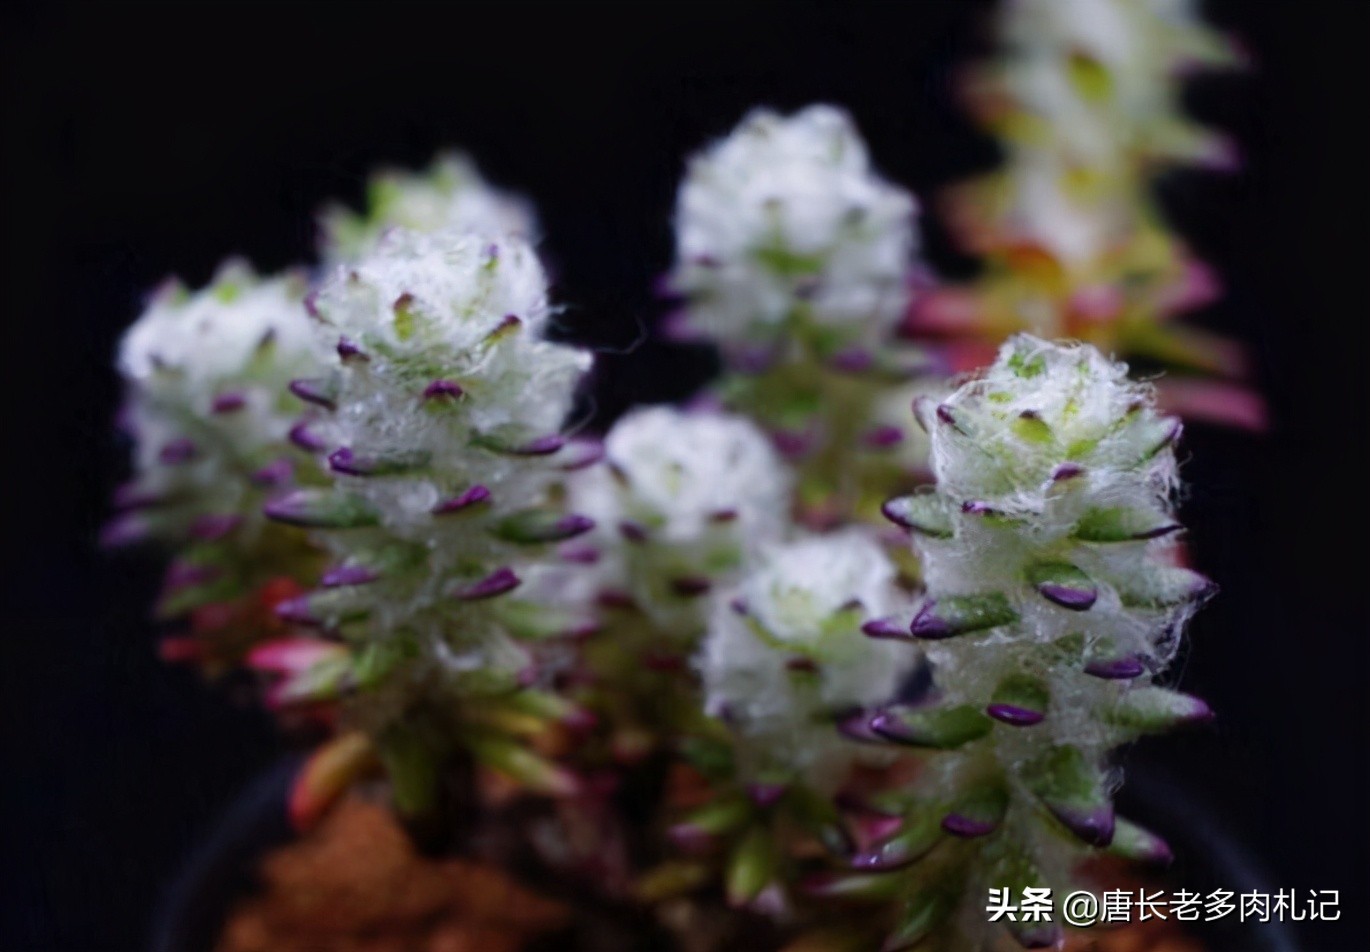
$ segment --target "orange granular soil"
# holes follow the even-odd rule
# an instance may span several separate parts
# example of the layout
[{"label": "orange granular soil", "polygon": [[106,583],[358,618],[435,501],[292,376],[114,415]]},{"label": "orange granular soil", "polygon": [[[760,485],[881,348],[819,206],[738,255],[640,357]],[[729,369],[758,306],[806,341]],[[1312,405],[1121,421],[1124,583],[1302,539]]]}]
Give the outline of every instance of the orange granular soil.
[{"label": "orange granular soil", "polygon": [[310,837],[269,854],[259,869],[260,891],[241,902],[228,919],[214,952],[517,952],[529,939],[565,927],[570,915],[564,906],[530,892],[492,868],[457,859],[431,860],[418,855],[383,807],[350,797]]}]

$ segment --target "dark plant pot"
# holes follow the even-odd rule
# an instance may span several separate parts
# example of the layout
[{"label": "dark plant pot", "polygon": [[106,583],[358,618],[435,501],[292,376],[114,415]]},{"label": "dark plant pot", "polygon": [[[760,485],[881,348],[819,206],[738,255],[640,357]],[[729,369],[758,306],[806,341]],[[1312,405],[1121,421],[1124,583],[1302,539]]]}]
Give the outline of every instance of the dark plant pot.
[{"label": "dark plant pot", "polygon": [[[253,871],[266,852],[295,838],[284,811],[286,791],[301,762],[298,757],[287,758],[249,784],[220,818],[207,842],[196,851],[167,892],[154,926],[151,952],[210,952],[234,904],[253,888]],[[1221,823],[1176,782],[1153,770],[1132,770],[1120,799],[1120,811],[1167,838],[1178,857],[1165,878],[1172,888],[1207,893],[1217,887],[1239,893],[1253,891],[1272,893],[1276,890],[1260,864],[1245,847],[1224,830]],[[1211,952],[1300,952],[1292,927],[1282,922],[1244,923],[1229,917],[1212,923],[1192,923],[1194,935],[1205,943]]]}]

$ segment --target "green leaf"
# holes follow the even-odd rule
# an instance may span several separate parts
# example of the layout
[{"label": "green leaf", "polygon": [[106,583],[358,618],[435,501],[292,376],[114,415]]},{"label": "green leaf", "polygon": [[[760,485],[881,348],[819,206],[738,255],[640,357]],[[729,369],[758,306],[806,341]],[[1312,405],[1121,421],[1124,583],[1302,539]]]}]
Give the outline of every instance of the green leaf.
[{"label": "green leaf", "polygon": [[743,797],[733,796],[723,796],[691,812],[683,819],[682,824],[687,825],[702,833],[715,836],[741,828],[751,819],[755,811],[750,801]]},{"label": "green leaf", "polygon": [[417,648],[408,638],[399,638],[383,642],[370,642],[362,649],[353,666],[353,677],[358,686],[362,688],[372,687],[384,680],[403,660],[417,656],[418,652]]},{"label": "green leaf", "polygon": [[1198,697],[1159,687],[1148,686],[1133,688],[1122,695],[1115,704],[1101,708],[1100,713],[1106,722],[1139,735],[1161,733],[1186,725],[1210,720],[1213,716],[1211,708]]},{"label": "green leaf", "polygon": [[887,708],[872,720],[872,728],[879,734],[894,742],[911,746],[939,749],[953,749],[984,736],[990,731],[993,721],[976,706],[969,704],[946,708],[932,707],[911,708],[898,706]]},{"label": "green leaf", "polygon": [[881,952],[901,952],[912,949],[928,937],[946,920],[953,908],[953,903],[944,891],[936,889],[927,889],[915,893],[905,904],[899,915],[898,922],[881,947]]},{"label": "green leaf", "polygon": [[885,517],[895,524],[933,538],[944,539],[951,538],[953,534],[953,524],[943,499],[936,494],[925,493],[892,498],[883,504],[881,510]]},{"label": "green leaf", "polygon": [[1081,570],[1072,564],[1063,562],[1047,562],[1030,565],[1027,570],[1027,581],[1044,598],[1064,608],[1075,611],[1084,611],[1093,606],[1098,596],[1097,585]]},{"label": "green leaf", "polygon": [[1215,590],[1213,583],[1201,574],[1185,568],[1154,564],[1150,564],[1118,579],[1115,583],[1121,603],[1129,608],[1167,609],[1205,598]]},{"label": "green leaf", "polygon": [[500,519],[489,527],[489,531],[496,537],[512,543],[524,545],[541,544],[562,541],[582,534],[593,527],[593,522],[580,516],[542,508],[529,508],[514,512]]},{"label": "green leaf", "polygon": [[823,796],[803,785],[796,785],[787,791],[784,802],[798,825],[814,836],[830,852],[844,857],[855,852],[855,842],[840,813],[831,799]]},{"label": "green leaf", "polygon": [[911,623],[910,630],[915,637],[939,639],[992,628],[1015,622],[1019,616],[1003,593],[985,593],[987,594],[943,597],[925,602]]},{"label": "green leaf", "polygon": [[389,779],[395,808],[402,816],[413,817],[430,814],[437,805],[438,779],[437,756],[413,731],[395,727],[380,739],[379,753]]},{"label": "green leaf", "polygon": [[737,907],[752,902],[775,878],[778,870],[778,859],[770,831],[760,826],[754,826],[741,840],[729,859],[726,874],[726,893],[729,902]]},{"label": "green leaf", "polygon": [[1111,99],[1114,93],[1114,81],[1108,67],[1093,57],[1076,50],[1069,55],[1067,74],[1072,85],[1084,100],[1097,103]]},{"label": "green leaf", "polygon": [[521,743],[500,738],[481,738],[470,741],[472,752],[480,762],[517,781],[532,791],[553,796],[567,796],[576,792],[578,785],[573,775],[564,768],[544,758]]},{"label": "green leaf", "polygon": [[1050,694],[1047,684],[1036,676],[1024,674],[1012,674],[1000,681],[993,693],[986,712],[998,720],[1018,726],[1026,726],[1039,722],[1048,710]]},{"label": "green leaf", "polygon": [[940,824],[945,831],[961,837],[975,837],[987,835],[997,830],[1005,815],[1009,802],[1009,792],[997,778],[996,778],[972,785],[958,798]]},{"label": "green leaf", "polygon": [[1181,527],[1165,514],[1151,509],[1135,507],[1092,508],[1083,514],[1073,530],[1073,537],[1081,541],[1097,543],[1111,543],[1144,540],[1158,537],[1177,530]]},{"label": "green leaf", "polygon": [[772,244],[755,249],[753,254],[757,261],[769,270],[786,277],[803,277],[818,274],[824,266],[824,257],[820,254],[805,254],[794,251],[782,245]]},{"label": "green leaf", "polygon": [[1057,746],[1024,769],[1024,780],[1035,795],[1039,797],[1049,812],[1078,837],[1090,845],[1107,846],[1113,837],[1115,822],[1112,804],[1102,772],[1075,746]]},{"label": "green leaf", "polygon": [[1114,838],[1108,849],[1109,853],[1132,861],[1154,863],[1168,863],[1173,857],[1170,847],[1157,835],[1120,816],[1116,819]]},{"label": "green leaf", "polygon": [[412,338],[416,331],[419,318],[413,304],[413,296],[405,292],[392,304],[393,325],[397,339],[403,342]]},{"label": "green leaf", "polygon": [[856,859],[853,864],[867,869],[890,870],[908,866],[924,856],[943,838],[944,831],[941,825],[941,811],[928,804],[919,804],[908,813],[904,824],[898,831]]},{"label": "green leaf", "polygon": [[[1048,899],[1051,893],[1045,878],[1028,852],[1020,846],[1015,845],[1004,852],[991,864],[988,881],[996,887],[1007,889],[1010,896],[1019,899],[1027,889],[1044,890],[1043,897]],[[1059,948],[1062,931],[1057,922],[1029,920],[1021,915],[1015,920],[1006,917],[1000,921],[1019,944],[1026,948]]]},{"label": "green leaf", "polygon": [[1026,442],[1041,446],[1049,445],[1054,442],[1054,435],[1051,428],[1039,415],[1032,411],[1024,411],[1010,423],[1011,429],[1018,438]]},{"label": "green leaf", "polygon": [[379,524],[379,513],[363,498],[354,494],[327,489],[301,489],[268,503],[264,508],[265,515],[276,521],[307,528],[342,529],[369,527]]}]

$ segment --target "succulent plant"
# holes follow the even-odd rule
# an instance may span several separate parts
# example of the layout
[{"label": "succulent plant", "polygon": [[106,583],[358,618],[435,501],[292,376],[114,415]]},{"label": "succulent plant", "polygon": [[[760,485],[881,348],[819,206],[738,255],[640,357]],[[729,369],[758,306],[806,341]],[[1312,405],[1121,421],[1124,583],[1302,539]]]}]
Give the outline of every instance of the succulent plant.
[{"label": "succulent plant", "polygon": [[590,530],[592,522],[560,507],[556,485],[585,450],[561,434],[589,354],[540,339],[549,311],[545,276],[531,248],[518,237],[489,238],[461,230],[423,234],[392,228],[369,256],[336,269],[309,301],[320,345],[333,349],[332,364],[317,376],[292,382],[291,389],[309,411],[294,435],[325,458],[331,483],[274,497],[265,510],[277,522],[309,528],[333,558],[318,588],[279,607],[282,616],[339,637],[320,664],[292,673],[292,703],[340,700],[346,725],[366,731],[386,761],[401,811],[418,814],[430,808],[443,758],[466,753],[536,788],[565,792],[572,780],[522,744],[521,723],[572,716],[569,704],[538,688],[527,644],[572,632],[583,625],[589,606],[520,595],[522,579],[531,572],[547,582],[544,561],[552,545]]},{"label": "succulent plant", "polygon": [[1171,0],[1026,0],[1004,4],[997,25],[1004,53],[970,73],[964,90],[975,116],[1003,145],[1007,160],[1000,170],[950,190],[943,208],[959,243],[986,262],[981,276],[970,285],[938,287],[913,303],[907,330],[936,347],[953,370],[971,370],[988,360],[998,342],[1016,331],[1087,340],[1105,351],[1176,371],[1159,386],[1162,404],[1188,417],[1253,428],[1263,425],[1264,405],[1244,381],[1251,374],[1247,357],[1237,344],[1179,320],[1183,314],[1211,303],[1221,294],[1217,278],[1170,229],[1151,191],[1158,172],[1179,163],[1227,170],[1238,163],[1232,143],[1185,117],[1180,102],[1183,77],[1199,69],[1231,67],[1241,62],[1234,44],[1201,23],[1194,3]]},{"label": "succulent plant", "polygon": [[[684,302],[673,328],[717,343],[727,362],[723,381],[690,408],[630,410],[600,441],[573,436],[568,421],[590,354],[546,339],[551,307],[529,207],[489,188],[464,156],[442,156],[427,173],[377,176],[366,213],[328,211],[316,285],[227,267],[204,292],[163,291],[125,338],[121,356],[137,459],[110,541],[152,536],[175,550],[163,611],[192,614],[215,668],[243,665],[259,673],[267,706],[325,728],[292,793],[291,816],[306,828],[360,775],[384,769],[394,804],[414,832],[494,853],[557,894],[596,907],[654,949],[664,928],[708,951],[794,939],[788,950],[986,948],[1001,938],[983,910],[989,888],[1066,887],[1079,859],[1104,851],[1144,860],[1166,857],[1165,843],[1114,813],[1115,749],[1138,736],[1209,718],[1208,707],[1165,682],[1187,620],[1214,586],[1183,563],[1174,447],[1182,429],[1148,385],[1096,348],[1217,372],[1234,371],[1227,347],[1162,324],[1212,288],[1162,221],[1145,189],[1158,164],[1224,154],[1175,109],[1175,66],[1225,61],[1231,51],[1178,0],[1020,0],[1002,20],[1011,54],[974,84],[984,120],[1007,143],[1008,166],[959,200],[958,225],[989,265],[973,289],[940,288],[919,302],[914,198],[877,176],[849,117],[824,105],[784,117],[761,109],[692,160],[677,203],[678,256],[666,283]],[[1013,937],[1030,948],[1057,944],[1055,923],[1012,922]],[[1245,390],[1189,390],[1231,416]],[[472,816],[501,828],[464,840],[453,831]],[[1005,339],[988,369],[947,380]],[[1025,326],[1083,342],[1057,343],[1014,332]],[[936,485],[908,493],[921,472]]]},{"label": "succulent plant", "polygon": [[291,445],[288,435],[294,420],[294,401],[284,390],[290,378],[312,374],[319,364],[303,302],[307,284],[298,273],[259,279],[245,263],[230,262],[221,267],[208,287],[193,294],[176,281],[164,285],[123,337],[118,365],[127,390],[121,423],[134,440],[133,478],[117,492],[118,515],[103,534],[110,545],[153,539],[175,555],[167,571],[159,612],[165,617],[191,616],[193,637],[168,641],[167,651],[199,661],[210,674],[236,663],[267,626],[271,602],[296,592],[318,562],[300,533],[272,525],[260,515],[263,501],[283,487],[320,479],[312,458]]},{"label": "succulent plant", "polygon": [[[885,707],[856,726],[857,735],[927,753],[919,779],[884,805],[905,815],[907,821],[855,863],[897,879],[905,912],[886,948],[907,948],[934,932],[954,949],[982,942],[987,888],[1064,887],[1080,855],[1101,849],[1144,860],[1169,855],[1157,837],[1114,815],[1111,795],[1119,779],[1107,756],[1120,743],[1212,716],[1203,702],[1158,683],[1177,650],[1185,621],[1214,588],[1206,578],[1176,563],[1179,526],[1173,510],[1179,421],[1158,414],[1150,387],[1128,381],[1126,365],[1111,362],[1087,345],[1059,345],[1021,334],[1007,341],[994,364],[942,401],[919,404],[920,419],[930,432],[936,491],[890,500],[888,518],[911,531],[924,571],[926,593],[912,615],[870,620],[864,629],[872,638],[916,642],[932,667],[933,687],[926,697]],[[1047,946],[1057,941],[1059,924],[1010,923],[1025,947]]]},{"label": "succulent plant", "polygon": [[395,169],[382,170],[368,180],[365,213],[358,214],[342,204],[331,204],[320,213],[320,251],[325,262],[330,265],[355,260],[373,251],[390,228],[427,233],[457,230],[490,235],[515,235],[534,243],[541,233],[533,207],[521,198],[489,187],[470,157],[457,151],[438,155],[427,170],[418,173]]},{"label": "succulent plant", "polygon": [[864,506],[868,513],[922,460],[899,454],[905,435],[903,424],[877,419],[876,405],[925,367],[920,354],[895,345],[894,336],[908,303],[914,267],[916,203],[909,194],[876,176],[852,120],[840,109],[817,104],[786,118],[764,109],[751,112],[729,136],[693,157],[680,190],[676,214],[677,259],[666,285],[686,302],[671,324],[672,331],[707,339],[722,348],[730,372],[716,389],[724,404],[756,418],[799,469],[801,500],[808,519],[819,524],[835,523]]},{"label": "succulent plant", "polygon": [[708,634],[699,659],[704,686],[706,711],[728,723],[740,739],[736,749],[738,774],[748,783],[803,784],[829,795],[840,787],[852,763],[871,753],[832,729],[836,718],[854,709],[873,708],[890,702],[918,658],[902,646],[859,637],[860,624],[871,616],[885,616],[902,608],[909,598],[895,584],[896,569],[868,528],[851,527],[830,533],[806,536],[765,550],[739,584],[718,594],[713,602]]},{"label": "succulent plant", "polygon": [[569,482],[571,505],[597,521],[597,530],[586,540],[593,550],[585,555],[597,559],[596,577],[611,601],[622,596],[649,617],[659,637],[666,635],[679,647],[689,648],[704,630],[710,591],[733,580],[760,547],[783,538],[788,529],[792,475],[762,432],[746,418],[708,410],[686,411],[660,406],[633,410],[614,424],[604,441],[605,465],[585,469]]}]

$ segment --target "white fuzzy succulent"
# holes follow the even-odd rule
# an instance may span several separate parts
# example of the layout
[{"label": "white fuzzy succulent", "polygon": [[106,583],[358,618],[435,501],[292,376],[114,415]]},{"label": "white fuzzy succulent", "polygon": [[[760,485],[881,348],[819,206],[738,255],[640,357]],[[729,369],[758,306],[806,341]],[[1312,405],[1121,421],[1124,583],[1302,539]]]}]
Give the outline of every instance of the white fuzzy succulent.
[{"label": "white fuzzy succulent", "polygon": [[[517,238],[490,239],[458,232],[427,234],[398,230],[390,232],[373,254],[350,267],[340,268],[312,300],[323,338],[341,347],[337,370],[321,396],[337,408],[315,431],[334,448],[333,469],[344,476],[355,475],[355,489],[381,506],[390,529],[424,538],[432,529],[432,509],[472,485],[500,486],[503,505],[535,503],[547,479],[526,457],[555,454],[576,387],[590,362],[588,353],[542,340],[549,313],[545,274],[529,244]],[[413,469],[411,478],[371,481],[363,471],[369,467]]]},{"label": "white fuzzy succulent", "polygon": [[[1019,618],[1013,636],[1046,643],[1075,630],[1086,630],[1091,640],[1121,654],[1144,656],[1160,667],[1174,650],[1173,630],[1208,584],[1194,573],[1172,567],[1166,555],[1177,529],[1170,501],[1176,476],[1172,446],[1180,431],[1178,420],[1157,416],[1150,387],[1128,380],[1126,365],[1110,361],[1092,347],[1056,345],[1021,334],[1005,344],[993,366],[934,407],[929,400],[919,408],[931,434],[937,496],[912,497],[913,512],[947,526],[917,535],[926,586],[932,598],[926,618],[934,625],[936,600],[1002,592]],[[968,668],[956,682],[973,691],[981,678]],[[986,666],[967,657],[961,662],[993,677]]]},{"label": "white fuzzy succulent", "polygon": [[532,205],[520,197],[492,188],[484,179],[473,161],[462,153],[446,153],[438,156],[427,170],[418,173],[387,169],[369,179],[366,214],[358,214],[341,205],[330,206],[321,216],[323,258],[330,264],[355,260],[374,250],[387,230],[397,228],[428,233],[453,230],[498,236],[513,235],[535,242],[540,231]]},{"label": "white fuzzy succulent", "polygon": [[1127,194],[1116,189],[1082,187],[1076,186],[1070,168],[1051,150],[1024,149],[1017,154],[1012,176],[1005,180],[1005,187],[1012,191],[1004,215],[1003,229],[1015,242],[1043,247],[1066,267],[1089,267],[1096,264],[1108,251],[1130,238],[1138,229],[1138,210]]},{"label": "white fuzzy succulent", "polygon": [[1183,120],[1179,108],[1179,75],[1187,66],[1232,64],[1236,58],[1225,38],[1203,25],[1193,0],[1017,0],[1007,6],[1002,31],[1013,54],[1005,64],[1004,82],[1019,105],[1041,121],[1051,137],[1077,160],[1093,165],[1117,163],[1119,152],[1185,160],[1222,161],[1226,158],[1222,142]]},{"label": "white fuzzy succulent", "polygon": [[[1152,684],[1174,655],[1184,621],[1212,587],[1205,578],[1176,564],[1172,502],[1178,421],[1157,415],[1151,387],[1128,380],[1127,368],[1086,345],[1054,344],[1021,334],[1006,342],[993,365],[941,401],[921,404],[920,417],[931,435],[936,492],[889,501],[889,518],[913,531],[927,592],[910,622],[885,620],[866,626],[872,637],[918,640],[932,667],[935,690],[915,703],[893,705],[868,722],[874,735],[929,752],[944,751],[913,786],[917,804],[941,819],[941,832],[986,844],[965,854],[973,882],[962,907],[970,910],[987,882],[1064,887],[1084,844],[1137,858],[1165,856],[1164,843],[1114,815],[1107,753],[1121,742],[1210,716],[1202,701]],[[1054,927],[1011,924],[1009,928],[1026,947],[1045,947],[1060,938]],[[983,918],[961,922],[976,937],[984,930]]]},{"label": "white fuzzy succulent", "polygon": [[284,388],[292,378],[308,375],[319,366],[308,316],[303,305],[305,282],[298,274],[261,279],[243,262],[228,262],[205,289],[193,293],[174,283],[160,290],[122,340],[117,364],[127,386],[126,423],[136,441],[133,482],[124,489],[124,501],[134,506],[138,524],[169,541],[183,540],[187,533],[208,538],[237,527],[251,533],[264,490],[289,479],[292,465],[308,461],[291,448],[287,438],[298,408]]},{"label": "white fuzzy succulent", "polygon": [[708,633],[700,658],[709,714],[724,718],[744,740],[739,749],[742,772],[752,778],[799,776],[818,790],[836,788],[860,749],[840,736],[833,724],[841,714],[890,702],[916,659],[905,647],[863,636],[860,627],[868,617],[885,615],[901,607],[905,598],[894,584],[896,570],[870,531],[854,528],[808,537],[768,548],[751,571],[733,588],[720,592],[713,600]]},{"label": "white fuzzy succulent", "polygon": [[555,507],[550,493],[572,451],[560,434],[577,386],[590,361],[588,353],[540,339],[548,314],[546,276],[525,240],[452,231],[427,234],[390,230],[371,254],[352,265],[338,267],[311,301],[319,339],[338,353],[330,375],[294,384],[296,394],[317,406],[305,439],[326,451],[333,489],[299,493],[273,503],[270,513],[280,520],[340,531],[320,533],[339,561],[303,613],[331,624],[353,625],[363,640],[410,639],[443,671],[482,677],[509,675],[518,652],[510,650],[507,637],[559,621],[514,599],[495,599],[519,586],[518,566],[540,545],[583,532],[590,524]]},{"label": "white fuzzy succulent", "polygon": [[664,629],[686,637],[696,635],[702,626],[702,595],[732,577],[761,546],[781,538],[787,525],[792,477],[764,434],[745,418],[713,411],[688,411],[660,406],[635,410],[618,421],[605,439],[606,465],[579,473],[571,484],[571,507],[597,521],[601,559],[599,576],[605,586],[623,590]]},{"label": "white fuzzy succulent", "polygon": [[786,117],[764,109],[751,112],[731,135],[692,158],[680,192],[676,211],[677,263],[669,279],[675,289],[689,297],[688,322],[693,329],[726,345],[770,343],[795,320],[808,322],[840,344],[874,343],[898,322],[907,303],[907,278],[915,243],[915,202],[909,194],[878,177],[872,170],[866,148],[849,117],[837,108],[819,105]]}]

